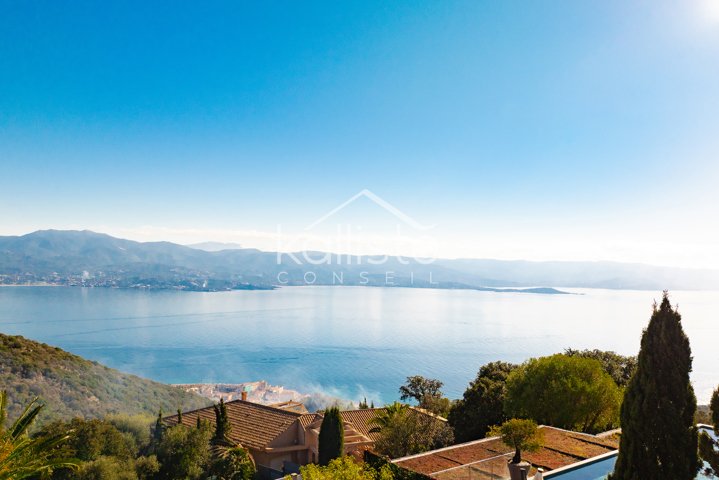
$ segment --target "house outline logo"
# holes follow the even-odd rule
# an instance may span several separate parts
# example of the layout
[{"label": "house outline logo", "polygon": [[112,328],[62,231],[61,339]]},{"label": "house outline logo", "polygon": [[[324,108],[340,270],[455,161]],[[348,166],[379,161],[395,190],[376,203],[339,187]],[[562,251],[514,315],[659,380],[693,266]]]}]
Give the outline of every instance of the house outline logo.
[{"label": "house outline logo", "polygon": [[420,223],[368,189],[363,189],[304,228],[304,231],[309,231],[325,221],[359,199],[365,197],[404,223],[419,231],[425,231],[433,229],[436,225],[424,225]]}]

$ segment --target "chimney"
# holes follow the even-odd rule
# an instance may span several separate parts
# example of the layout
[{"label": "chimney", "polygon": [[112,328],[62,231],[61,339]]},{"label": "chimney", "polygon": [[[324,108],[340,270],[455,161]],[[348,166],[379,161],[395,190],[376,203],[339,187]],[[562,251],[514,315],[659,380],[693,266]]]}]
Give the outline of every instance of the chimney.
[{"label": "chimney", "polygon": [[247,391],[243,390],[241,393],[241,400],[243,401],[247,401]]}]

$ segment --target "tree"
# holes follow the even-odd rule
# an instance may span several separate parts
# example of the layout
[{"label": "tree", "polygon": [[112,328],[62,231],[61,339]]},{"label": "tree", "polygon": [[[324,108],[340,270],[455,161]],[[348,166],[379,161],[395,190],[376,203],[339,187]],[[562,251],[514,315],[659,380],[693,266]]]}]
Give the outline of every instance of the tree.
[{"label": "tree", "polygon": [[491,362],[481,367],[475,379],[463,394],[463,398],[453,405],[448,416],[448,421],[454,432],[455,440],[459,442],[465,442],[477,439],[484,438],[488,430],[492,426],[500,424],[507,419],[504,410],[507,377],[518,366],[503,362]]},{"label": "tree", "polygon": [[556,427],[587,432],[595,432],[611,428],[617,424],[622,392],[597,360],[557,354],[547,357],[530,359],[508,376],[505,404],[505,411],[510,417],[529,418],[541,424],[551,425]]},{"label": "tree", "polygon": [[155,455],[151,455],[149,456],[142,456],[136,459],[135,464],[135,469],[138,480],[153,480],[160,471],[160,465]]},{"label": "tree", "polygon": [[310,464],[300,468],[300,472],[303,480],[393,480],[394,477],[389,466],[385,465],[379,471],[374,469],[368,465],[355,462],[352,458],[348,456],[333,459],[327,466],[321,466]]},{"label": "tree", "polygon": [[72,430],[74,435],[63,444],[62,451],[64,456],[84,461],[94,461],[101,457],[116,457],[123,460],[132,460],[137,454],[140,447],[133,436],[124,434],[108,421],[97,419],[88,420],[76,418],[68,422],[54,422],[46,426],[41,430],[41,434],[56,433]]},{"label": "tree", "polygon": [[325,466],[329,464],[331,460],[344,456],[344,427],[339,408],[337,407],[331,407],[325,411],[319,434],[318,444],[318,459],[320,465]]},{"label": "tree", "polygon": [[435,379],[428,379],[422,376],[415,376],[407,377],[405,385],[401,386],[399,390],[402,400],[406,400],[411,398],[420,403],[424,397],[437,397],[442,395],[441,389],[444,383]]},{"label": "tree", "polygon": [[83,463],[78,471],[72,478],[78,480],[137,480],[137,475],[134,468],[134,462],[125,460],[121,460],[116,457],[109,457],[101,456],[94,460]]},{"label": "tree", "polygon": [[499,436],[503,442],[509,447],[514,449],[515,453],[511,461],[512,463],[517,464],[522,461],[521,452],[530,452],[538,450],[542,445],[542,436],[537,424],[533,420],[521,419],[511,419],[498,426],[493,427],[488,431],[489,436]]},{"label": "tree", "polygon": [[207,423],[203,423],[200,429],[186,427],[182,425],[178,425],[168,428],[164,432],[162,440],[157,449],[157,458],[161,466],[157,476],[158,480],[192,480],[202,478],[208,467],[211,459],[210,446],[210,441],[212,437],[212,429]]},{"label": "tree", "polygon": [[214,445],[231,445],[230,435],[231,431],[231,424],[227,415],[227,410],[223,399],[221,397],[219,405],[215,404],[214,407],[214,411],[216,420],[215,425],[215,432],[212,441]]},{"label": "tree", "polygon": [[142,414],[138,415],[111,414],[104,417],[104,420],[115,427],[120,432],[128,435],[133,438],[137,446],[143,448],[147,446],[150,441],[151,426],[153,423],[153,419],[151,416]]},{"label": "tree", "polygon": [[120,479],[144,480],[152,477],[147,475],[148,462],[153,462],[145,457],[138,457],[147,447],[150,440],[149,427],[152,423],[152,417],[142,416],[111,415],[103,419],[92,419],[88,420],[76,418],[68,422],[57,421],[47,425],[38,432],[37,436],[55,435],[72,430],[73,434],[62,446],[57,447],[57,453],[67,458],[73,458],[83,462],[77,472],[65,469],[55,470],[52,475],[53,480],[68,480],[77,478],[87,480],[96,478],[105,480]]},{"label": "tree", "polygon": [[453,442],[453,434],[451,429],[443,419],[422,413],[399,403],[394,403],[367,423],[375,426],[369,431],[379,432],[379,436],[374,445],[376,451],[391,458],[397,458],[447,446]]},{"label": "tree", "polygon": [[[719,442],[715,441],[706,431],[702,431],[699,436],[699,452],[700,458],[706,462],[709,466],[707,473],[714,476],[719,476]],[[715,433],[719,431],[719,387],[713,391],[709,407],[712,425]]]},{"label": "tree", "polygon": [[660,306],[655,305],[649,324],[642,336],[637,369],[627,388],[621,410],[621,434],[619,452],[612,480],[630,480],[654,478],[670,478],[674,480],[693,480],[699,469],[697,430],[693,423],[696,407],[696,399],[690,381],[692,359],[689,341],[682,328],[680,314],[670,304],[667,292],[665,292]]},{"label": "tree", "polygon": [[596,349],[592,350],[575,350],[570,348],[565,350],[564,354],[568,356],[573,356],[598,360],[604,369],[620,387],[626,387],[635,371],[637,364],[637,358],[634,356],[623,356],[611,351],[604,351]]},{"label": "tree", "polygon": [[256,468],[255,463],[248,450],[239,445],[232,447],[217,447],[215,458],[210,469],[211,478],[219,480],[252,480],[256,474]]},{"label": "tree", "polygon": [[155,446],[161,442],[163,434],[165,427],[163,421],[162,409],[160,409],[153,429],[152,430],[152,435],[153,445]]},{"label": "tree", "polygon": [[361,409],[368,409],[369,407],[366,397],[365,396],[363,400],[359,402],[359,404],[358,408]]},{"label": "tree", "polygon": [[440,395],[440,397],[425,397],[421,403],[419,404],[419,408],[426,410],[431,413],[441,417],[446,418],[451,410],[453,402],[449,399]]},{"label": "tree", "polygon": [[417,401],[419,407],[430,411],[439,415],[447,415],[451,402],[443,396],[441,389],[443,385],[441,381],[434,379],[428,379],[422,376],[412,376],[407,378],[406,383],[399,388],[400,396],[401,400],[413,399]]},{"label": "tree", "polygon": [[390,425],[394,419],[405,414],[409,407],[406,405],[396,401],[391,404],[387,405],[384,409],[380,410],[375,416],[368,421],[368,424],[373,426],[370,430],[371,433],[381,432],[382,429]]},{"label": "tree", "polygon": [[32,477],[41,477],[52,473],[57,468],[77,468],[77,462],[63,457],[58,453],[59,449],[70,437],[72,432],[63,432],[30,438],[27,432],[45,406],[39,403],[37,398],[31,401],[8,429],[5,425],[7,418],[7,393],[3,390],[0,394],[0,480],[19,480]]}]

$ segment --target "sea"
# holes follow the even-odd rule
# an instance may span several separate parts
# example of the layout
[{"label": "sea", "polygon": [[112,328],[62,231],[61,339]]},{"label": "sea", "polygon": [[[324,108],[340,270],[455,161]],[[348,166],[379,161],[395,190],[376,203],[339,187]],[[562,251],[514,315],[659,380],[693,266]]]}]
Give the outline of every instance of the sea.
[{"label": "sea", "polygon": [[[637,354],[642,331],[650,319],[653,302],[661,299],[662,292],[588,289],[561,289],[572,294],[501,293],[466,290],[332,286],[302,286],[265,291],[200,292],[68,287],[0,287],[0,331],[47,343],[111,367],[165,383],[237,383],[262,380],[306,393],[320,393],[355,401],[366,398],[378,405],[398,399],[398,389],[408,376],[421,375],[442,380],[444,395],[458,399],[483,363],[499,360],[519,363],[533,357],[561,352],[568,348],[612,350],[624,354]],[[671,302],[678,305],[694,356],[692,379],[699,403],[707,403],[713,390],[719,383],[719,291],[676,291],[671,293]]]}]

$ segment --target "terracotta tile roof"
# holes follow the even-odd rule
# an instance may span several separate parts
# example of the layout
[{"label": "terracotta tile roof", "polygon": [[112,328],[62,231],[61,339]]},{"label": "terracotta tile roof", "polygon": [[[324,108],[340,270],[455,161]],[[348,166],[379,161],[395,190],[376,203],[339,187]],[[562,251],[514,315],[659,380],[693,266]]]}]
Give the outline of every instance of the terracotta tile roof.
[{"label": "terracotta tile roof", "polygon": [[303,414],[308,414],[308,411],[303,403],[292,400],[288,401],[268,405],[271,407],[287,411]]},{"label": "terracotta tile roof", "polygon": [[[287,404],[269,405],[267,406],[240,400],[235,400],[226,403],[228,416],[232,426],[230,437],[232,441],[249,448],[262,449],[269,446],[271,442],[297,422],[305,429],[316,423],[312,428],[318,428],[323,417],[321,413],[299,413],[295,411],[296,405],[291,405],[291,409],[282,408]],[[371,426],[367,423],[385,409],[382,408],[342,411],[341,414],[345,427],[346,440],[348,444],[374,442],[378,437],[379,433],[370,433]],[[215,425],[215,416],[213,406],[183,413],[182,418],[183,425],[194,427],[198,417]],[[164,418],[165,425],[177,425],[177,415]],[[412,408],[413,413],[419,415],[430,415]],[[439,421],[446,421],[431,415]]]},{"label": "terracotta tile roof", "polygon": [[[356,432],[366,437],[372,441],[376,441],[379,437],[379,432],[369,432],[374,427],[368,423],[381,412],[385,410],[384,408],[367,408],[369,409],[349,410],[340,412],[343,422],[352,426]],[[323,418],[321,413],[304,415],[300,418],[300,422],[305,429],[314,422]],[[419,409],[411,408],[412,414],[426,415],[444,422],[446,420],[427,413]]]},{"label": "terracotta tile roof", "polygon": [[[602,437],[563,430],[552,427],[540,426],[544,439],[544,446],[536,452],[523,454],[523,458],[530,462],[536,467],[541,467],[548,471],[616,450],[619,446],[615,437]],[[506,463],[506,459],[488,460],[504,454],[511,454],[512,450],[502,443],[498,438],[494,437],[449,447],[417,455],[394,460],[396,464],[404,468],[431,476],[445,470],[463,466],[484,460],[488,462],[485,466],[489,468],[491,463]],[[443,474],[442,479],[450,478],[450,475]],[[457,468],[457,475],[461,474],[461,468]]]},{"label": "terracotta tile roof", "polygon": [[[267,446],[280,434],[285,431],[302,416],[301,414],[241,400],[226,402],[228,416],[232,426],[230,437],[235,442],[250,448],[261,449]],[[215,415],[212,407],[187,412],[182,414],[182,424],[191,427],[196,425],[198,414],[201,419],[209,422],[214,425],[215,421]],[[163,419],[167,425],[177,425],[177,415]]]},{"label": "terracotta tile roof", "polygon": [[379,434],[369,431],[374,427],[367,423],[385,409],[381,408],[375,408],[373,409],[366,409],[346,411],[342,411],[341,415],[343,422],[351,424],[357,432],[374,441],[378,440]]},{"label": "terracotta tile roof", "polygon": [[299,421],[303,428],[306,428],[316,420],[320,418],[322,418],[322,416],[316,413],[311,413],[309,414],[305,414],[300,416]]}]

